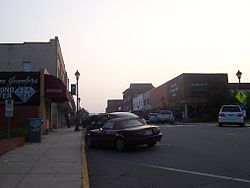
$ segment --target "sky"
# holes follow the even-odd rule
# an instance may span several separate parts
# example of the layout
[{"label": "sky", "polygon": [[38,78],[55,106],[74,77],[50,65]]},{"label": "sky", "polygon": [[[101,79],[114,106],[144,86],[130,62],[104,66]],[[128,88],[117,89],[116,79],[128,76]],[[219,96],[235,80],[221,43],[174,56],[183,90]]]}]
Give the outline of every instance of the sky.
[{"label": "sky", "polygon": [[58,36],[66,69],[71,83],[75,83],[75,73],[77,69],[80,73],[79,85],[79,96],[81,100],[81,106],[92,113],[104,112],[107,104],[107,99],[121,99],[123,91],[127,89],[131,83],[151,83],[157,87],[183,73],[227,73],[229,82],[239,82],[235,74],[239,69],[242,73],[242,82],[250,82],[250,0],[115,0],[42,0],[38,1],[32,0],[0,0],[0,42],[46,42]]}]

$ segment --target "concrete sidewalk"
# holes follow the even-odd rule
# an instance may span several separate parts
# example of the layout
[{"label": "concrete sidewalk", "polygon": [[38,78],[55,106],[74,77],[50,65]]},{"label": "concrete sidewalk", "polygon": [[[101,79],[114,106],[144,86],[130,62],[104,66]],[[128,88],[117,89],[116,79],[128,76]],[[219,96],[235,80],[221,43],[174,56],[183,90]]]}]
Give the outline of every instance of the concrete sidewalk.
[{"label": "concrete sidewalk", "polygon": [[0,188],[72,188],[82,188],[84,184],[82,174],[83,171],[82,166],[82,158],[84,158],[85,150],[82,146],[82,131],[75,132],[73,128],[63,128],[55,130],[47,135],[42,135],[42,143],[28,143],[24,146],[16,149],[0,156]]}]

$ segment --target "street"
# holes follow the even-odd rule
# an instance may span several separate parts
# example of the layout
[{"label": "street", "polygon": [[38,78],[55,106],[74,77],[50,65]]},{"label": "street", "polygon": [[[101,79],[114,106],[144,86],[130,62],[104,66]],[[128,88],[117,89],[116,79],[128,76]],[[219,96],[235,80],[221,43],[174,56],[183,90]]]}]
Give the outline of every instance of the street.
[{"label": "street", "polygon": [[164,188],[168,187],[173,188],[187,187],[204,188],[219,188],[250,187],[250,143],[249,139],[250,131],[250,127],[246,127],[242,128],[234,126],[226,126],[221,128],[214,125],[160,125],[161,131],[164,135],[162,141],[152,148],[141,147],[129,150],[121,153],[109,148],[100,148],[89,149],[87,152],[88,165],[90,182],[92,188],[102,188],[106,187],[111,188],[129,188],[133,187],[144,188]]}]

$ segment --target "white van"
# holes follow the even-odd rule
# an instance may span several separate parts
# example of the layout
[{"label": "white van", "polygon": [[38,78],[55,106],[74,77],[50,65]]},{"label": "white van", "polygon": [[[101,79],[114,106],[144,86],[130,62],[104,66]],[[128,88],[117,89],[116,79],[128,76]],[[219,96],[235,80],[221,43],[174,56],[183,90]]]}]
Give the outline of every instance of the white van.
[{"label": "white van", "polygon": [[220,110],[219,112],[218,119],[218,124],[220,127],[224,125],[222,124],[235,124],[243,127],[245,125],[244,121],[244,117],[243,112],[240,107],[239,105],[223,105]]}]

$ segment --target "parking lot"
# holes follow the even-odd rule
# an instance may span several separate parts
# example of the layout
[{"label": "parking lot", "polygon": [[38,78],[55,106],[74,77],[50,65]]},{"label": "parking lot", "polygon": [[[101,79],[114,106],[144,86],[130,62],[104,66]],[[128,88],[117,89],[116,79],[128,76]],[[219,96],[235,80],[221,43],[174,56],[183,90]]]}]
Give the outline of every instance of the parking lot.
[{"label": "parking lot", "polygon": [[100,147],[87,150],[88,163],[90,183],[93,188],[106,187],[140,187],[144,188],[171,187],[171,188],[180,187],[224,188],[233,187],[250,187],[250,157],[250,144],[249,139],[250,129],[249,125],[243,128],[235,126],[229,126],[219,127],[214,124],[178,124],[174,125],[160,125],[161,131],[164,135],[162,141],[152,148],[142,147],[130,149],[125,152],[118,152],[110,148],[106,148]]}]

